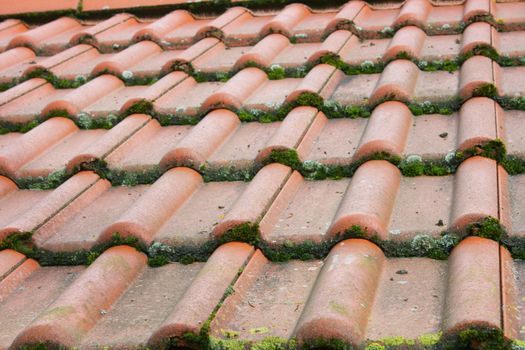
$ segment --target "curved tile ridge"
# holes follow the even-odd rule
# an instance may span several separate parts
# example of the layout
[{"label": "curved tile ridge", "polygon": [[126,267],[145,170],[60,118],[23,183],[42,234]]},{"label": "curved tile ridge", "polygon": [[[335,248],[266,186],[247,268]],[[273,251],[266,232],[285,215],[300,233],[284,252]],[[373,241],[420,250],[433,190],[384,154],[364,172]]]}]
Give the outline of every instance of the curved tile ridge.
[{"label": "curved tile ridge", "polygon": [[[321,339],[337,339],[357,347],[365,340],[367,322],[378,284],[385,258],[380,249],[372,243],[362,240],[351,240],[340,243],[332,249],[312,290],[306,306],[296,326],[295,333],[300,343],[314,342]],[[344,261],[343,265],[339,261]]]},{"label": "curved tile ridge", "polygon": [[[15,348],[32,345],[37,343],[64,347],[165,347],[174,346],[198,347],[207,344],[213,347],[236,344],[251,348],[269,341],[282,345],[333,348],[334,344],[356,347],[385,346],[395,337],[396,343],[407,347],[456,348],[482,341],[492,347],[511,344],[502,334],[514,337],[516,327],[520,327],[519,314],[509,312],[519,309],[521,286],[518,282],[523,270],[519,261],[510,259],[508,251],[493,241],[477,237],[467,237],[453,250],[449,260],[436,260],[425,258],[387,258],[377,246],[363,239],[349,239],[336,244],[324,260],[270,262],[260,251],[245,243],[228,243],[216,249],[207,262],[186,265],[175,263],[156,268],[147,268],[145,255],[128,246],[119,246],[108,249],[86,268],[41,267],[19,283],[23,288],[13,289],[0,304],[0,317],[13,317],[9,307],[18,312],[17,322],[1,330],[3,346]],[[0,252],[0,269],[20,262],[24,257],[8,250]],[[27,297],[38,290],[36,303]]]},{"label": "curved tile ridge", "polygon": [[[251,178],[258,168],[270,162],[282,163],[300,171],[305,177],[319,179],[335,176],[352,176],[359,165],[366,160],[374,157],[387,160],[398,166],[404,175],[443,175],[454,172],[462,161],[474,155],[480,155],[502,161],[507,161],[505,146],[510,142],[510,157],[519,157],[519,148],[515,144],[515,132],[506,137],[506,124],[520,121],[510,112],[504,112],[496,102],[486,97],[474,97],[465,102],[458,113],[448,116],[426,115],[415,117],[404,104],[394,101],[383,102],[374,109],[369,119],[327,119],[325,114],[312,107],[296,107],[289,112],[281,123],[241,123],[236,113],[223,109],[216,109],[210,112],[195,126],[160,126],[159,122],[144,114],[132,114],[108,131],[79,130],[70,120],[58,117],[50,119],[25,134],[8,134],[0,137],[8,143],[0,152],[0,171],[14,180],[21,186],[43,186],[53,177],[55,186],[80,169],[90,168],[105,176],[114,184],[122,184],[127,174],[141,176],[135,183],[151,183],[169,168],[176,166],[188,166],[198,171],[208,180],[216,181]],[[153,103],[159,96],[167,101],[176,93],[196,83],[184,73],[175,71],[147,89],[141,97],[131,97],[121,109],[131,110],[136,106]],[[329,66],[323,66],[311,73],[325,73],[324,77],[307,79],[297,93],[299,100],[306,94],[321,96],[330,89]],[[349,144],[336,143],[337,138],[348,138]],[[313,83],[327,80],[324,88]],[[11,137],[15,137],[19,142],[8,144]],[[436,140],[435,144],[424,143],[429,139]]]},{"label": "curved tile ridge", "polygon": [[96,323],[102,317],[101,310],[108,310],[146,266],[146,256],[133,248],[124,246],[120,246],[109,249],[98,259],[41,314],[15,339],[13,346],[17,347],[29,344],[44,343],[62,346],[71,347],[78,343],[81,339]]},{"label": "curved tile ridge", "polygon": [[0,251],[0,303],[5,299],[25,280],[35,271],[39,268],[39,264],[32,259],[28,259],[22,254],[10,249]]},{"label": "curved tile ridge", "polygon": [[[129,113],[152,113],[164,124],[180,124],[195,122],[211,110],[226,107],[238,112],[242,120],[281,120],[293,107],[304,105],[320,108],[328,117],[355,116],[367,116],[370,111],[383,101],[398,100],[407,104],[417,114],[440,111],[450,113],[459,108],[461,102],[473,97],[491,97],[507,108],[520,108],[520,96],[525,88],[518,82],[514,83],[513,77],[525,71],[525,67],[502,67],[485,56],[474,56],[467,60],[459,73],[420,71],[415,64],[407,60],[396,60],[388,64],[383,73],[356,77],[345,76],[342,71],[328,64],[318,64],[303,78],[288,78],[280,80],[269,80],[264,71],[253,67],[242,69],[226,82],[199,82],[182,72],[172,72],[150,86],[125,86],[121,80],[111,75],[101,75],[76,89],[68,90],[56,89],[39,78],[31,79],[0,94],[0,122],[9,129],[21,127],[47,115],[67,115],[90,128],[103,126],[109,127]],[[23,111],[18,108],[21,103],[27,106]],[[441,82],[438,87],[434,84],[436,80]]]},{"label": "curved tile ridge", "polygon": [[[84,45],[76,45],[45,59],[40,57],[35,60],[19,53],[20,61],[11,62],[15,52],[7,51],[0,56],[6,59],[6,66],[0,73],[0,80],[8,87],[30,77],[41,75],[57,86],[76,86],[104,72],[109,72],[118,76],[128,84],[136,85],[142,82],[152,82],[173,70],[183,70],[202,80],[219,80],[233,75],[242,68],[254,65],[264,69],[273,78],[283,78],[287,76],[300,76],[320,62],[327,62],[341,69],[347,74],[372,73],[380,72],[386,64],[398,58],[412,59],[421,70],[457,70],[464,61],[475,54],[484,55],[506,66],[522,65],[525,50],[517,39],[522,32],[498,32],[487,23],[477,22],[468,26],[462,35],[448,35],[428,36],[416,26],[406,26],[397,31],[392,39],[376,39],[363,41],[349,31],[337,30],[315,45],[311,43],[293,43],[283,34],[268,34],[252,46],[232,47],[215,37],[207,37],[197,41],[183,50],[174,50],[162,42],[142,41],[133,44],[119,52],[100,53],[94,48],[90,50]],[[216,56],[228,55],[227,61],[217,60]],[[74,62],[83,63],[80,68]]]},{"label": "curved tile ridge", "polygon": [[3,240],[10,235],[32,233],[38,229],[70,204],[77,198],[94,186],[99,181],[99,177],[95,174],[91,172],[83,172],[74,176],[53,191],[41,191],[21,190],[17,189],[16,185],[6,178],[2,177],[2,185],[1,198],[3,205],[11,209],[3,214],[3,224],[0,230],[0,236]]},{"label": "curved tile ridge", "polygon": [[[210,327],[210,343],[216,346],[232,343],[255,347],[270,339],[284,347],[288,344],[332,349],[342,345],[357,348],[386,346],[396,339],[396,344],[411,348],[427,347],[432,348],[450,347],[455,348],[482,341],[493,346],[510,345],[509,340],[502,338],[503,331],[500,293],[499,248],[496,242],[477,237],[468,237],[456,247],[448,261],[414,258],[404,259],[386,258],[378,247],[368,241],[357,239],[346,240],[335,246],[324,261],[273,263],[256,253],[232,288],[236,291],[223,302]],[[471,287],[480,285],[487,294],[486,298],[480,295]],[[476,331],[486,332],[487,337],[478,336]],[[268,324],[261,332],[261,324]]]}]

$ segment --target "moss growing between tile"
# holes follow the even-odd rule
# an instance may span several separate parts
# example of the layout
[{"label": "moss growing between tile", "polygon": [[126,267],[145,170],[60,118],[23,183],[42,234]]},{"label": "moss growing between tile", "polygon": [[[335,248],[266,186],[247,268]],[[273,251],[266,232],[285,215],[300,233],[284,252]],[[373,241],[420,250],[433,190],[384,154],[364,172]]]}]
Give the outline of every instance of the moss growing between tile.
[{"label": "moss growing between tile", "polygon": [[43,190],[48,190],[56,188],[70,178],[72,174],[68,173],[63,169],[54,172],[45,177],[41,176],[37,177],[28,177],[15,180],[18,186],[18,187],[22,189]]},{"label": "moss growing between tile", "polygon": [[302,164],[300,160],[296,150],[292,149],[275,149],[271,151],[270,155],[267,159],[263,161],[263,165],[271,163],[279,163],[290,167],[295,170],[301,170]]},{"label": "moss growing between tile", "polygon": [[466,230],[469,235],[479,236],[479,237],[491,239],[497,241],[504,239],[507,235],[503,227],[497,219],[489,216],[485,218],[479,222],[468,225]]},{"label": "moss growing between tile", "polygon": [[515,175],[525,173],[525,160],[514,156],[507,156],[502,160],[500,164],[503,166],[509,175]]},{"label": "moss growing between tile", "polygon": [[504,337],[501,329],[484,326],[473,325],[465,329],[460,330],[454,333],[443,336],[442,341],[437,345],[437,349],[442,350],[465,350],[469,349],[488,350],[502,350],[511,349],[512,341]]},{"label": "moss growing between tile", "polygon": [[483,84],[480,86],[474,89],[472,93],[472,97],[485,97],[494,98],[498,96],[498,92],[496,87],[495,85],[486,83],[488,84]]}]

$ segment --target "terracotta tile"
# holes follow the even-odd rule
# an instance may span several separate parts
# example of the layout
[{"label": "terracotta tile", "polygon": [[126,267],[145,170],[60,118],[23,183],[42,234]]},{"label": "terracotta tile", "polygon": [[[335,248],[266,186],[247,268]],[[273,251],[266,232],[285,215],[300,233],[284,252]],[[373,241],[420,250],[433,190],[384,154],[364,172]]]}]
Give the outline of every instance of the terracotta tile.
[{"label": "terracotta tile", "polygon": [[232,7],[227,10],[219,16],[213,19],[208,23],[199,29],[195,35],[194,41],[196,38],[197,40],[208,36],[221,37],[226,36],[225,31],[227,30],[226,28],[235,26],[239,23],[251,18],[252,18],[251,13],[244,8],[240,7]]},{"label": "terracotta tile", "polygon": [[24,281],[7,297],[0,304],[0,321],[3,325],[0,335],[0,346],[3,350],[9,348],[16,336],[50,305],[76,278],[80,272],[84,270],[84,267],[76,266],[74,267],[44,267],[40,268],[33,273]]},{"label": "terracotta tile", "polygon": [[415,90],[419,74],[419,68],[412,62],[405,60],[396,60],[387,65],[380,77],[380,78],[370,98],[370,103],[374,104],[379,102],[386,98],[407,101],[411,100]]},{"label": "terracotta tile", "polygon": [[14,268],[9,274],[0,281],[0,302],[5,299],[25,280],[32,274],[39,269],[40,265],[36,261],[32,259],[27,259]]},{"label": "terracotta tile", "polygon": [[229,139],[224,142],[209,158],[206,165],[210,169],[219,169],[224,168],[243,169],[250,170],[262,163],[254,164],[262,160],[260,157],[263,150],[275,133],[279,130],[282,123],[278,122],[272,123],[240,123],[235,133],[232,134]]},{"label": "terracotta tile", "polygon": [[[463,68],[460,73],[456,72],[437,71],[433,72],[425,72],[423,71],[419,73],[419,78],[415,87],[414,100],[420,103],[425,103],[425,101],[438,102],[448,102],[458,95],[458,86],[462,86]],[[435,81],[439,81],[440,83],[436,85]],[[474,56],[478,58],[482,56]],[[461,97],[461,92],[459,94]]]},{"label": "terracotta tile", "polygon": [[312,15],[308,7],[302,4],[290,4],[283,9],[262,28],[260,32],[262,36],[263,36],[269,33],[280,33],[290,38],[293,34],[292,30],[296,25],[310,15]]},{"label": "terracotta tile", "polygon": [[[497,243],[491,240],[475,237],[468,237],[453,250],[449,259],[448,289],[444,313],[444,331],[449,332],[456,332],[473,325],[482,325],[486,327],[501,328],[501,310],[499,248]],[[471,292],[479,286],[484,291],[483,295]]]},{"label": "terracotta tile", "polygon": [[146,256],[133,248],[125,246],[120,246],[109,249],[103,254],[77,279],[37,318],[22,332],[18,335],[14,342],[14,346],[39,342],[46,342],[68,346],[77,345],[80,341],[102,316],[100,310],[107,310],[112,306],[146,265]]},{"label": "terracotta tile", "polygon": [[[313,181],[304,181],[299,173],[294,172],[268,211],[260,225],[261,235],[265,242],[272,245],[288,242],[302,242],[307,241],[320,242],[332,237],[327,234],[349,183],[349,179],[337,180]],[[322,196],[323,200],[311,200]]]},{"label": "terracotta tile", "polygon": [[0,251],[0,281],[7,277],[13,270],[25,261],[25,256],[20,253],[10,249],[5,249],[7,250]]},{"label": "terracotta tile", "polygon": [[178,304],[200,271],[204,268],[203,263],[196,263],[185,265],[175,263],[157,268],[148,268],[142,273],[111,308],[104,315],[83,340],[80,348],[90,348],[102,346],[106,346],[122,348],[129,347],[146,346],[149,338],[162,324],[165,319]]},{"label": "terracotta tile", "polygon": [[209,95],[202,104],[202,110],[207,110],[221,106],[222,107],[228,107],[238,109],[240,108],[244,100],[248,98],[254,91],[268,79],[265,72],[257,68],[247,68],[242,70],[229,80],[216,91]]},{"label": "terracotta tile", "polygon": [[174,61],[182,51],[180,50],[166,50],[168,51],[163,51],[158,54],[148,57],[134,65],[129,69],[133,74],[139,76],[157,76],[161,75],[163,69],[170,61]]},{"label": "terracotta tile", "polygon": [[497,40],[498,48],[498,52],[502,55],[507,55],[511,57],[525,56],[525,39],[522,32],[504,32],[498,33]]},{"label": "terracotta tile", "polygon": [[220,109],[211,112],[204,118],[180,141],[174,149],[163,156],[160,165],[165,168],[175,165],[184,165],[198,169],[202,165],[206,162],[213,153],[220,148],[222,144],[236,132],[240,126],[239,120],[236,114],[228,110]]},{"label": "terracotta tile", "polygon": [[411,239],[419,235],[425,235],[437,237],[445,230],[451,226],[449,218],[454,201],[454,176],[440,176],[436,177],[424,176],[416,177],[404,177],[402,178],[392,212],[388,230],[388,240],[406,240]]},{"label": "terracotta tile", "polygon": [[273,16],[264,15],[264,14],[255,16],[248,11],[240,20],[235,21],[233,25],[224,27],[224,34],[225,36],[224,41],[230,46],[236,46],[253,45],[265,35],[262,31],[264,26],[275,17]]},{"label": "terracotta tile", "polygon": [[292,172],[289,167],[279,164],[270,164],[261,169],[250,183],[246,189],[227,213],[221,223],[214,228],[213,235],[220,236],[232,228],[245,223],[254,224],[258,223],[262,218],[290,176]]},{"label": "terracotta tile", "polygon": [[287,97],[286,102],[294,102],[299,96],[305,93],[309,93],[321,96],[321,97],[326,98],[330,96],[341,79],[343,74],[334,67],[326,64],[319,64],[314,67],[301,81],[294,91]]},{"label": "terracotta tile", "polygon": [[513,3],[499,3],[494,6],[494,16],[496,20],[503,20],[506,26],[511,27],[517,26],[518,28],[524,23],[525,17],[523,14],[525,9],[525,5],[522,3],[517,2]]},{"label": "terracotta tile", "polygon": [[443,317],[442,309],[446,293],[447,262],[432,259],[420,258],[389,258],[383,265],[383,269],[371,309],[366,335],[368,339],[381,339],[393,337],[404,337],[408,339],[415,339],[426,334],[434,334],[441,331]]},{"label": "terracotta tile", "polygon": [[[257,161],[261,162],[269,157],[272,151],[285,150],[292,150],[294,149],[303,151],[299,153],[301,159],[305,152],[305,148],[308,147],[311,140],[304,140],[304,136],[309,132],[316,133],[319,128],[315,122],[318,117],[318,110],[312,107],[296,107],[289,113],[272,136],[267,142],[265,147],[258,152]],[[327,118],[323,115],[321,118]]]},{"label": "terracotta tile", "polygon": [[226,215],[235,203],[247,188],[248,184],[244,182],[235,181],[233,182],[211,182],[203,184],[183,205],[159,230],[155,238],[155,242],[160,242],[169,246],[176,247],[193,247],[204,246],[213,238],[212,233],[216,226],[221,224]]},{"label": "terracotta tile", "polygon": [[436,114],[418,116],[413,118],[405,150],[405,156],[417,155],[424,159],[443,159],[448,155],[455,151],[458,146],[458,133],[465,132],[465,134],[470,134],[468,130],[471,126],[469,124],[467,130],[459,130],[460,122],[458,112],[449,116],[445,116]]},{"label": "terracotta tile", "polygon": [[166,34],[165,33],[164,40],[165,42],[170,44],[172,48],[179,49],[186,48],[195,42],[195,37],[198,31],[202,28],[208,25],[212,20],[210,19],[197,19],[199,20],[185,22],[173,30]]},{"label": "terracotta tile", "polygon": [[440,27],[441,29],[445,29],[449,28],[453,24],[460,23],[463,19],[464,9],[468,3],[472,3],[474,1],[468,0],[463,3],[465,5],[461,6],[454,5],[448,6],[433,6],[427,18],[427,25],[434,27]]},{"label": "terracotta tile", "polygon": [[[4,148],[0,152],[0,168],[2,173],[10,175],[17,178],[19,175],[18,171],[25,165],[36,158],[62,140],[73,133],[75,133],[78,129],[72,121],[64,118],[52,118],[38,127],[25,134],[17,140],[18,142]],[[35,175],[25,174],[21,176],[39,176],[42,174],[33,174]]]},{"label": "terracotta tile", "polygon": [[368,6],[364,6],[355,18],[354,21],[356,28],[360,31],[380,31],[385,29],[383,28],[392,28],[393,23],[397,18],[399,13],[399,9],[395,9],[375,10]]},{"label": "terracotta tile", "polygon": [[[388,48],[383,56],[383,60],[387,61],[396,58],[396,56],[402,53],[407,54],[411,57],[418,59],[421,57],[420,53],[427,35],[420,29],[414,26],[406,26],[397,31],[392,39]],[[426,4],[429,3],[425,0],[421,0]],[[416,0],[411,0],[411,3]]]},{"label": "terracotta tile", "polygon": [[504,118],[504,124],[506,132],[505,142],[506,144],[508,154],[514,155],[523,158],[525,155],[525,147],[523,147],[525,140],[525,130],[520,127],[525,119],[525,112],[521,111],[513,110],[511,111],[505,111]]},{"label": "terracotta tile", "polygon": [[150,23],[135,33],[133,40],[135,41],[146,40],[152,40],[158,43],[162,41],[163,38],[166,34],[187,23],[191,23],[195,20],[193,16],[187,11],[183,10],[176,10],[151,23]]},{"label": "terracotta tile", "polygon": [[394,27],[409,24],[416,25],[421,27],[425,25],[429,14],[432,9],[432,4],[425,0],[410,0],[404,3],[399,14],[394,23]]},{"label": "terracotta tile", "polygon": [[49,68],[50,71],[58,77],[63,79],[72,80],[83,78],[87,80],[91,78],[91,74],[94,68],[101,62],[111,57],[111,54],[100,54],[97,49],[89,45],[80,44],[73,47],[73,48],[66,50],[61,53],[51,57],[48,59],[52,59],[56,56],[60,56],[65,55],[74,50],[75,51],[82,47],[87,49],[79,54],[55,65]]},{"label": "terracotta tile", "polygon": [[501,275],[502,317],[502,326],[505,336],[511,339],[523,339],[520,333],[521,325],[521,304],[523,301],[519,299],[519,294],[522,289],[522,284],[520,281],[520,276],[523,270],[523,266],[520,260],[513,260],[509,251],[503,247],[500,247],[500,261],[501,267],[500,271]]},{"label": "terracotta tile", "polygon": [[293,261],[287,264],[271,263],[263,256],[261,252],[257,251],[248,264],[234,286],[235,293],[227,298],[211,324],[211,333],[214,337],[225,339],[228,332],[235,332],[241,339],[251,341],[261,341],[270,335],[289,340],[293,335],[296,322],[304,307],[321,268],[323,262],[317,260],[305,262]]},{"label": "terracotta tile", "polygon": [[324,164],[345,165],[349,165],[356,156],[360,140],[366,129],[367,123],[367,119],[357,118],[355,119],[335,119],[327,121],[317,137],[314,139],[309,147],[309,151],[305,156],[305,160],[312,160],[321,162]]},{"label": "terracotta tile", "polygon": [[407,141],[412,119],[412,115],[409,109],[403,104],[399,102],[385,102],[374,109],[366,128],[360,140],[358,150],[354,155],[355,160],[381,152],[386,152],[392,155],[402,156]]},{"label": "terracotta tile", "polygon": [[258,88],[243,102],[243,107],[249,110],[273,111],[279,109],[284,104],[289,101],[292,101],[290,97],[292,94],[296,94],[298,87],[303,80],[295,78],[285,78],[287,79],[271,80],[267,81],[263,84],[259,84]]},{"label": "terracotta tile", "polygon": [[82,43],[90,44],[99,47],[98,37],[97,36],[104,32],[113,28],[116,29],[125,28],[128,24],[127,22],[133,23],[136,21],[132,15],[125,13],[121,13],[117,14],[106,20],[98,23],[92,26],[86,27],[82,30],[71,37],[70,41],[70,45],[74,45]]},{"label": "terracotta tile", "polygon": [[11,195],[2,197],[3,206],[0,235],[2,239],[11,234],[16,233],[33,232],[45,223],[62,209],[70,202],[76,198],[100,178],[92,172],[81,172],[68,180],[56,189],[52,191],[41,191],[23,190],[11,192]]},{"label": "terracotta tile", "polygon": [[[101,132],[93,130],[96,134],[96,142],[90,142],[91,136],[86,138],[89,143],[78,149],[68,161],[66,165],[66,170],[73,171],[75,167],[79,167],[83,164],[92,162],[96,160],[104,160],[129,139],[139,133],[151,121],[151,117],[142,114],[136,115],[129,116],[107,132]],[[91,131],[87,132],[91,135]]]},{"label": "terracotta tile", "polygon": [[152,120],[135,134],[105,158],[111,170],[142,171],[160,164],[164,157],[176,148],[177,145],[192,128],[186,125],[161,127],[156,120]]},{"label": "terracotta tile", "polygon": [[365,2],[361,1],[352,1],[346,3],[335,15],[334,17],[327,26],[326,29],[327,32],[331,32],[342,28],[348,29],[349,25],[353,22],[358,14],[362,11],[365,6],[369,6]]},{"label": "terracotta tile", "polygon": [[185,293],[159,329],[150,337],[150,345],[163,344],[167,344],[170,338],[180,337],[189,332],[195,334],[199,333],[203,325],[223,296],[229,285],[234,282],[239,269],[245,267],[252,256],[254,251],[252,247],[246,244],[234,242],[236,243],[229,243],[220,247],[211,255],[206,264],[199,272]]},{"label": "terracotta tile", "polygon": [[[321,339],[339,339],[358,347],[365,338],[367,321],[370,314],[372,302],[375,295],[385,258],[380,249],[370,242],[363,240],[349,240],[340,243],[332,249],[323,266],[306,306],[296,327],[296,333],[299,343]],[[346,261],[342,264],[338,261]]]},{"label": "terracotta tile", "polygon": [[511,229],[509,233],[512,236],[522,237],[525,233],[525,217],[523,214],[523,208],[525,196],[525,175],[517,175],[515,176],[511,176],[509,180],[509,189],[508,191],[509,195],[511,219]]},{"label": "terracotta tile", "polygon": [[461,49],[461,53],[464,54],[471,52],[477,47],[485,46],[486,47],[493,47],[497,49],[493,43],[493,38],[497,33],[490,24],[482,22],[476,22],[478,23],[473,23],[466,27],[463,33],[462,40]]},{"label": "terracotta tile", "polygon": [[[2,76],[6,76],[5,71],[14,66],[18,66],[22,63],[29,62],[34,59],[36,55],[34,53],[31,49],[23,47],[18,47],[4,52],[0,54],[0,69],[2,72],[0,73]],[[13,78],[19,77],[16,74]]]},{"label": "terracotta tile", "polygon": [[[220,41],[214,48],[191,63],[197,72],[212,73],[222,72],[223,73],[229,73],[232,71],[232,67],[237,67],[236,63],[251,47],[244,46],[238,47],[225,47]],[[207,38],[200,41],[209,40],[218,40],[214,38]]]},{"label": "terracotta tile", "polygon": [[[515,97],[522,96],[525,91],[525,85],[523,82],[523,76],[525,73],[525,67],[507,67],[504,69],[499,70],[501,78],[500,83],[498,87],[501,95],[511,97]],[[494,64],[496,67],[495,69],[500,68]]]},{"label": "terracotta tile", "polygon": [[295,26],[293,30],[294,36],[299,42],[304,41],[322,41],[323,37],[326,32],[325,28],[330,24],[334,17],[334,13],[312,13],[306,17]]},{"label": "terracotta tile", "polygon": [[[205,111],[203,107],[204,102],[209,100],[218,91],[225,85],[225,83],[213,82],[198,83],[191,77],[186,79],[155,101],[154,105],[157,112],[161,114],[182,115],[192,115],[194,116]],[[219,95],[215,101],[219,103],[224,95]],[[225,107],[222,105],[214,106],[212,102],[209,106],[220,107]],[[191,91],[191,93],[186,92]]]},{"label": "terracotta tile", "polygon": [[421,50],[421,58],[424,60],[433,61],[437,61],[445,59],[454,60],[460,53],[461,40],[461,35],[438,35],[434,36],[427,36]]},{"label": "terracotta tile", "polygon": [[[128,209],[101,234],[100,241],[108,241],[114,233],[118,233],[124,237],[133,236],[148,244],[153,240],[154,236],[158,230],[188,199],[199,187],[202,183],[202,177],[196,172],[187,168],[174,168],[166,173],[159,179]],[[172,194],[168,189],[176,187],[177,191]]]},{"label": "terracotta tile", "polygon": [[491,140],[498,138],[497,131],[495,127],[497,114],[503,113],[500,106],[491,99],[483,97],[478,97],[470,99],[462,105],[459,116],[458,150],[464,150],[479,145]]},{"label": "terracotta tile", "polygon": [[349,186],[334,218],[329,230],[329,235],[334,237],[345,232],[355,226],[359,226],[365,233],[371,237],[376,235],[382,239],[386,239],[388,226],[401,179],[401,175],[398,169],[391,164],[385,161],[369,161],[362,165],[353,176]]},{"label": "terracotta tile", "polygon": [[350,32],[345,30],[337,30],[329,35],[325,40],[323,40],[321,45],[309,44],[297,45],[302,48],[306,46],[310,46],[312,48],[316,51],[308,56],[308,62],[316,62],[324,56],[327,55],[339,55],[345,46],[351,41],[355,41],[356,37]]},{"label": "terracotta tile", "polygon": [[120,217],[136,202],[141,198],[147,190],[147,186],[121,187],[112,188],[108,181],[99,181],[89,190],[38,230],[33,237],[36,244],[46,250],[55,251],[71,252],[83,249],[88,250],[100,241],[101,233]]},{"label": "terracotta tile", "polygon": [[94,43],[99,50],[103,52],[110,52],[119,51],[128,46],[132,41],[136,33],[147,26],[148,22],[142,22],[134,18],[130,18],[121,22],[117,25],[112,26],[94,36],[95,38]]},{"label": "terracotta tile", "polygon": [[474,56],[463,63],[460,72],[459,96],[465,99],[472,96],[475,90],[486,85],[496,85],[493,69],[493,62],[489,58],[482,56]]},{"label": "terracotta tile", "polygon": [[41,112],[42,115],[46,115],[53,111],[65,110],[70,115],[75,116],[85,109],[88,113],[90,109],[86,107],[99,103],[101,99],[115,91],[117,91],[124,86],[123,82],[119,79],[113,76],[105,74],[92,80],[76,89],[70,90],[66,93],[62,99],[55,99],[46,105]]},{"label": "terracotta tile", "polygon": [[382,58],[388,47],[391,40],[389,39],[366,40],[362,41],[356,36],[352,36],[340,52],[341,59],[346,63],[357,66],[360,65],[370,64],[370,62],[375,64],[381,62]]},{"label": "terracotta tile", "polygon": [[491,2],[488,0],[469,0],[465,2],[463,12],[463,21],[466,22],[473,19],[478,16],[491,15]]},{"label": "terracotta tile", "polygon": [[[101,62],[93,68],[92,73],[93,75],[97,75],[101,73],[112,73],[122,77],[123,73],[136,64],[145,59],[161,52],[162,50],[158,45],[151,41],[141,41],[120,52]],[[129,75],[126,71],[126,77]]]},{"label": "terracotta tile", "polygon": [[[463,162],[459,167],[455,176],[454,199],[454,205],[452,215],[452,229],[459,231],[464,231],[469,224],[478,222],[487,217],[498,218],[497,170],[495,161],[490,159],[479,157],[473,157]],[[478,189],[484,189],[482,192]]]},{"label": "terracotta tile", "polygon": [[10,41],[8,47],[11,48],[21,46],[26,46],[36,50],[42,47],[43,42],[45,46],[46,41],[66,31],[73,31],[81,28],[81,24],[77,20],[67,17],[63,17],[54,21],[30,30],[21,34],[14,36]]},{"label": "terracotta tile", "polygon": [[290,45],[289,39],[285,36],[280,34],[270,34],[257,43],[256,45],[252,47],[237,60],[234,67],[239,68],[246,66],[247,63],[255,63],[263,67],[269,67],[277,56]]},{"label": "terracotta tile", "polygon": [[13,37],[29,30],[28,26],[22,22],[18,20],[8,19],[2,22],[2,27],[0,31],[0,50],[2,51],[6,50],[10,42]]}]

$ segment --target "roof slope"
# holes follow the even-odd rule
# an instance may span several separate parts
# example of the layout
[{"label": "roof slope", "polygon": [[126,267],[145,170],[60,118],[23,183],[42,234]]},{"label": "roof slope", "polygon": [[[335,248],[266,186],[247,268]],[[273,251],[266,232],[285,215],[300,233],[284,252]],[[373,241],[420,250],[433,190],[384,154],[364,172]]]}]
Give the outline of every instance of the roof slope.
[{"label": "roof slope", "polygon": [[297,2],[271,12],[226,6],[218,16],[200,17],[183,10],[157,9],[161,17],[142,19],[121,11],[82,21],[78,12],[33,27],[15,18],[0,22],[0,325],[0,349],[44,347],[101,348],[295,349],[299,348],[368,349],[519,349],[523,346],[523,270],[525,222],[525,3],[470,0],[460,4],[433,4],[423,0],[411,0],[401,5],[378,8],[353,0],[338,9],[317,11]]}]

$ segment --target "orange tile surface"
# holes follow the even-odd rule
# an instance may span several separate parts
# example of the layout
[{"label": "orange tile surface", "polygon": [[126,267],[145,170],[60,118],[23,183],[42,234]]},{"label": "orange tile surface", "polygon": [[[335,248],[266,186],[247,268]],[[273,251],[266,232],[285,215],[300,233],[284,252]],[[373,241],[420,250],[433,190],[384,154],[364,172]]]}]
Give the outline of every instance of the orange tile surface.
[{"label": "orange tile surface", "polygon": [[198,11],[207,5],[173,1],[83,1],[80,7],[76,1],[0,3],[0,303],[0,349],[44,348],[87,349],[187,348],[216,350],[253,349],[523,349],[524,339],[525,172],[525,2],[481,0],[446,3],[417,0],[376,5],[358,1],[318,8],[299,3],[268,4],[264,10],[245,2],[214,4],[212,14]]}]

